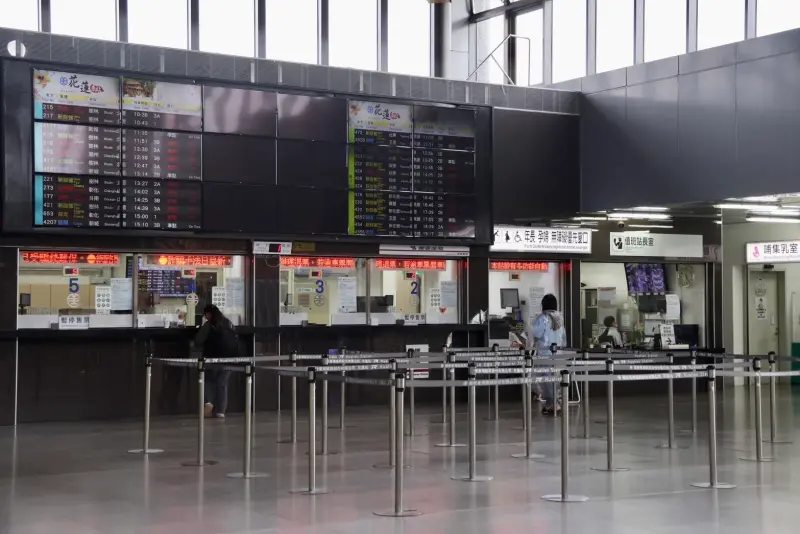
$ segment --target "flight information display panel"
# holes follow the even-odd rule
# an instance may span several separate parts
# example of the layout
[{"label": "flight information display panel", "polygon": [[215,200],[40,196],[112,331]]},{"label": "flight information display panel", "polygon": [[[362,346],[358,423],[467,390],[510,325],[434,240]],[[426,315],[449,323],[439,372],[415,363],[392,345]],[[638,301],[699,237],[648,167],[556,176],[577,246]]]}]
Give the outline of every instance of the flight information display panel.
[{"label": "flight information display panel", "polygon": [[201,152],[202,136],[198,134],[153,130],[128,129],[124,128],[122,132],[122,175],[130,177],[160,178],[186,180],[201,180]]},{"label": "flight information display panel", "polygon": [[34,172],[40,172],[91,175],[107,175],[116,176],[120,175],[120,150],[121,144],[119,128],[70,124],[36,122],[34,126]]},{"label": "flight information display panel", "polygon": [[196,85],[180,84],[133,78],[122,78],[122,125],[140,128],[151,128],[177,130],[202,131],[202,95],[201,86]]},{"label": "flight information display panel", "polygon": [[87,124],[112,125],[120,125],[120,87],[118,78],[87,75],[47,70],[34,70],[33,79],[34,105],[34,118],[41,120]]}]

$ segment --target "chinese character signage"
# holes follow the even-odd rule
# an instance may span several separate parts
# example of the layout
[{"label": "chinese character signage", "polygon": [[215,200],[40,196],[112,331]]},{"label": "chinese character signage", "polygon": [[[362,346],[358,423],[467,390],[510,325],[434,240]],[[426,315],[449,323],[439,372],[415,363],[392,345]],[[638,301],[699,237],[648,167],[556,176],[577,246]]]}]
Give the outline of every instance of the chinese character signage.
[{"label": "chinese character signage", "polygon": [[22,252],[22,262],[28,264],[77,264],[100,265],[119,265],[119,255],[115,254],[98,253],[60,252],[55,252],[44,251],[40,252]]},{"label": "chinese character signage", "polygon": [[280,264],[282,268],[327,268],[350,269],[355,269],[356,258],[340,258],[314,257],[280,256]]},{"label": "chinese character signage", "polygon": [[60,330],[81,330],[90,328],[90,316],[86,315],[59,315],[58,328]]},{"label": "chinese character signage", "polygon": [[382,255],[389,255],[401,257],[415,257],[419,256],[432,257],[469,257],[469,247],[432,245],[380,245],[379,252]]},{"label": "chinese character signage", "polygon": [[670,234],[658,234],[646,232],[610,232],[610,256],[685,258],[693,258],[702,259],[704,255],[702,235]]},{"label": "chinese character signage", "polygon": [[549,253],[586,254],[591,254],[591,229],[585,228],[570,228],[528,227],[502,226],[495,225],[494,230],[494,243],[489,250],[495,251]]},{"label": "chinese character signage", "polygon": [[389,259],[376,259],[375,264],[376,268],[386,270],[423,270],[444,271],[446,268],[446,260],[425,260],[421,259],[417,260]]},{"label": "chinese character signage", "polygon": [[490,261],[490,270],[497,271],[534,271],[547,272],[549,268],[549,264],[545,262],[515,261]]},{"label": "chinese character signage", "polygon": [[800,239],[793,241],[784,241],[753,243],[748,243],[746,247],[747,263],[771,263],[800,262]]},{"label": "chinese character signage", "polygon": [[163,255],[152,255],[147,257],[147,264],[165,267],[188,266],[219,267],[230,267],[232,264],[232,256],[210,255],[165,254]]}]

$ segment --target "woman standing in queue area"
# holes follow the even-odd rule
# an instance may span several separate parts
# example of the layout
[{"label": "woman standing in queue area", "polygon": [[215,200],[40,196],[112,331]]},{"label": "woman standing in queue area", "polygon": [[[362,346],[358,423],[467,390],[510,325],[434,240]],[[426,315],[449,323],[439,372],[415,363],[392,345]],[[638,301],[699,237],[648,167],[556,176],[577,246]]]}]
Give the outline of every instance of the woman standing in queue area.
[{"label": "woman standing in queue area", "polygon": [[[207,305],[204,309],[204,317],[205,321],[195,337],[194,343],[197,348],[202,347],[203,359],[216,358],[234,358],[239,356],[239,348],[238,339],[232,324],[215,305]],[[231,371],[214,367],[213,364],[206,370],[204,391],[205,401],[205,418],[213,417],[224,420],[228,397],[227,387]]]},{"label": "woman standing in queue area", "polygon": [[[552,356],[551,346],[554,344],[559,347],[566,346],[566,335],[563,316],[557,309],[558,305],[556,297],[550,293],[542,297],[541,306],[542,312],[535,319],[531,329],[534,347],[537,351],[537,355]],[[543,415],[552,416],[557,415],[560,408],[557,397],[557,383],[543,384],[542,395],[545,404],[542,410]]]}]

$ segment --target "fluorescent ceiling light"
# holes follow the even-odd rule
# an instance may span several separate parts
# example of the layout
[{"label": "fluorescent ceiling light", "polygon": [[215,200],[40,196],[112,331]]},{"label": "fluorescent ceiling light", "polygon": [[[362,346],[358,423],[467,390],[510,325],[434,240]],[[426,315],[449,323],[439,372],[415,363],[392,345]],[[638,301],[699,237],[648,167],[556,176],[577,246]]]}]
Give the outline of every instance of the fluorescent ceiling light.
[{"label": "fluorescent ceiling light", "polygon": [[636,211],[652,211],[656,212],[663,211],[667,211],[670,209],[666,207],[654,207],[642,206],[640,207],[636,207],[630,208],[631,210]]},{"label": "fluorescent ceiling light", "polygon": [[715,208],[720,209],[740,210],[759,211],[766,211],[779,210],[780,206],[773,204],[757,204],[735,203],[723,203],[714,205]]},{"label": "fluorescent ceiling light", "polygon": [[669,214],[661,213],[629,212],[618,212],[614,213],[608,214],[608,218],[617,220],[620,219],[641,219],[664,220],[670,219],[672,217]]},{"label": "fluorescent ceiling light", "polygon": [[647,224],[629,224],[628,226],[631,228],[656,228],[671,229],[674,227],[671,225]]},{"label": "fluorescent ceiling light", "polygon": [[745,221],[752,222],[777,223],[796,223],[800,224],[800,219],[795,218],[777,217],[768,217],[754,216],[752,217],[747,217]]},{"label": "fluorescent ceiling light", "polygon": [[742,200],[748,202],[775,202],[779,200],[779,196],[773,195],[766,195],[762,196],[756,196],[746,197],[739,199],[731,199],[734,200]]},{"label": "fluorescent ceiling light", "polygon": [[715,220],[714,223],[720,225],[721,225],[724,223],[720,220]]},{"label": "fluorescent ceiling light", "polygon": [[578,216],[572,218],[573,220],[588,221],[603,221],[607,220],[607,217],[603,216]]}]

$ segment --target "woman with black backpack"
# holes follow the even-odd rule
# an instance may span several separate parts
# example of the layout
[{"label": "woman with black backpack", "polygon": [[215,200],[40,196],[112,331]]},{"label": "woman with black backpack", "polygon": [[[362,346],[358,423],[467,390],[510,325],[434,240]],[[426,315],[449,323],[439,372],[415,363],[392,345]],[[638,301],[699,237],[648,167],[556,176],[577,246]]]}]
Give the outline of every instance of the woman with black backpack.
[{"label": "woman with black backpack", "polygon": [[[239,356],[238,339],[232,324],[215,305],[207,305],[204,309],[204,315],[205,321],[194,339],[195,347],[202,347],[203,358],[234,358]],[[223,369],[216,369],[212,366],[206,369],[204,394],[205,398],[205,417],[212,417],[224,419],[227,405],[227,388],[231,371]]]}]

